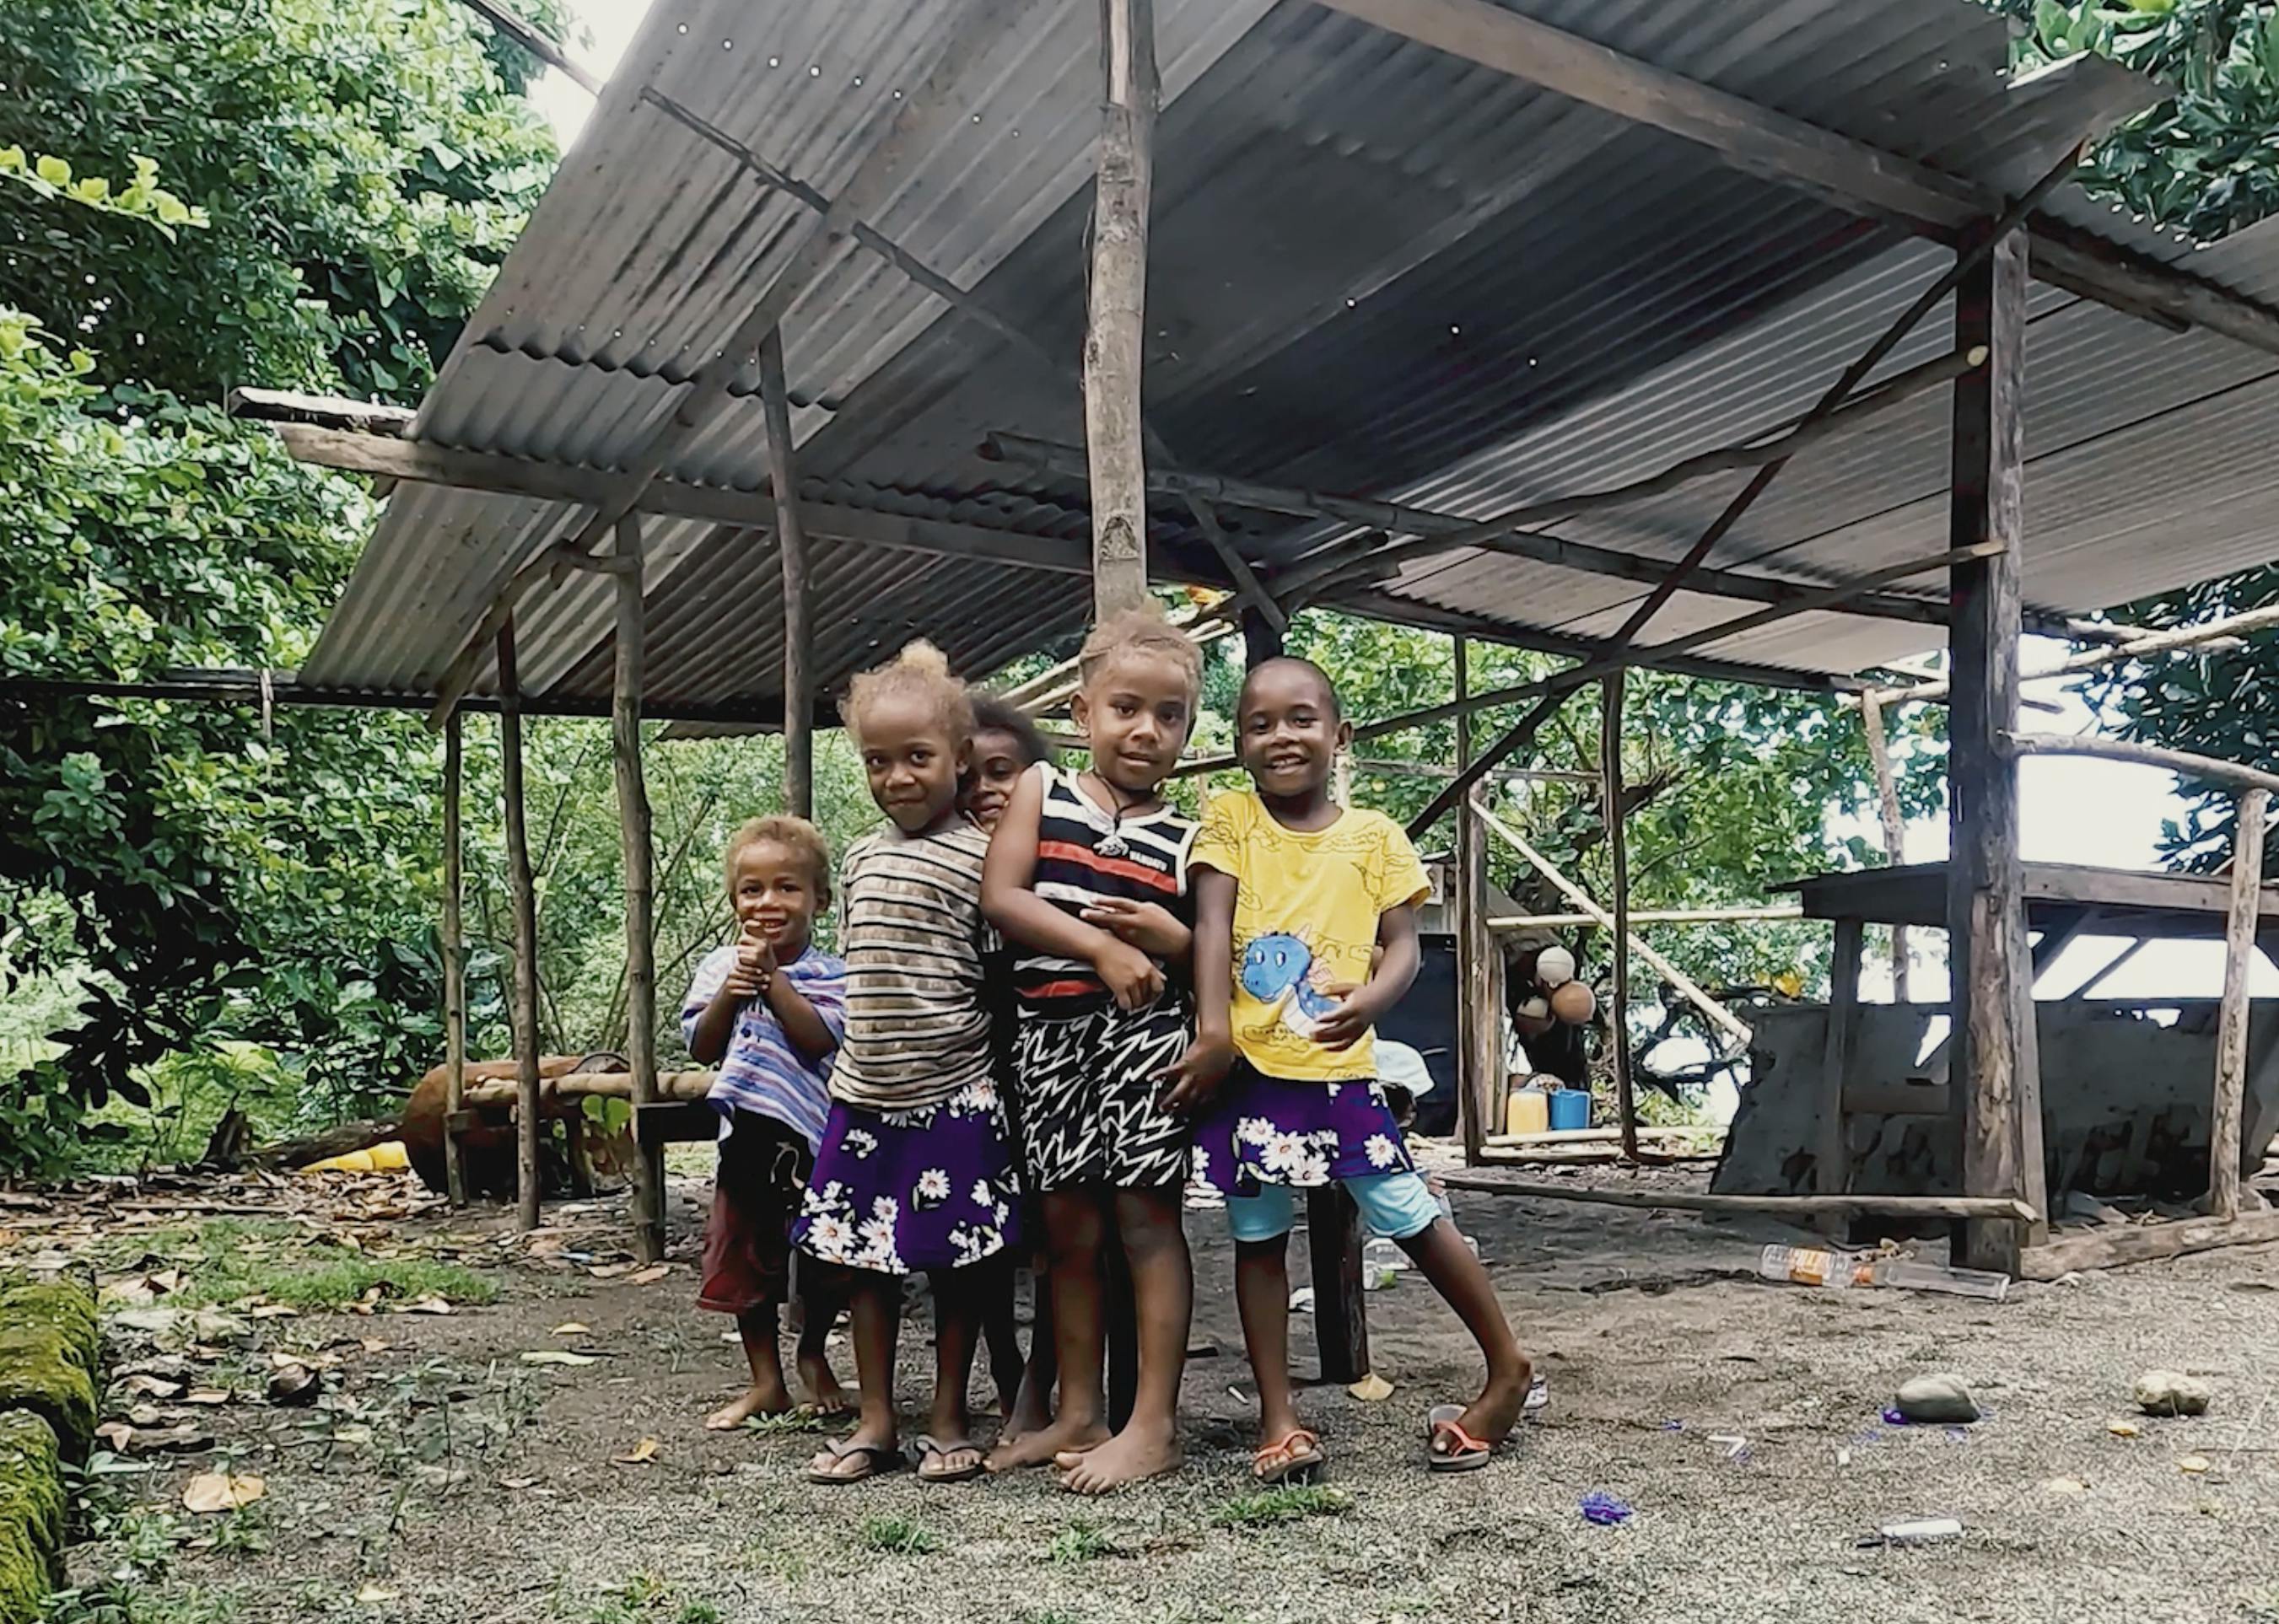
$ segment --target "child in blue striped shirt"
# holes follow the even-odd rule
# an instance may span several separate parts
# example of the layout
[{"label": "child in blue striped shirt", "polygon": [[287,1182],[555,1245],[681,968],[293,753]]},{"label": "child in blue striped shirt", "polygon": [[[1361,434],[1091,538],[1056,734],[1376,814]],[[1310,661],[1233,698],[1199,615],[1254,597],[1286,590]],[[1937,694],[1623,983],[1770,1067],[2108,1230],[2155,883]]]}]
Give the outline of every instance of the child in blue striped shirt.
[{"label": "child in blue striped shirt", "polygon": [[[814,919],[830,902],[831,855],[820,832],[802,818],[775,816],[748,821],[731,838],[725,863],[740,939],[709,954],[696,972],[682,1010],[683,1031],[693,1059],[718,1068],[707,1099],[721,1115],[718,1169],[705,1235],[701,1307],[735,1314],[750,1372],[751,1385],[740,1398],[707,1417],[708,1429],[728,1431],[754,1416],[787,1413],[794,1406],[779,1356],[779,1314],[789,1285],[790,1234],[829,1107],[825,1079],[845,1025],[846,964],[810,943]],[[825,1344],[836,1306],[808,1290],[796,1365],[806,1401],[821,1413],[843,1413],[848,1406],[828,1362]]]}]

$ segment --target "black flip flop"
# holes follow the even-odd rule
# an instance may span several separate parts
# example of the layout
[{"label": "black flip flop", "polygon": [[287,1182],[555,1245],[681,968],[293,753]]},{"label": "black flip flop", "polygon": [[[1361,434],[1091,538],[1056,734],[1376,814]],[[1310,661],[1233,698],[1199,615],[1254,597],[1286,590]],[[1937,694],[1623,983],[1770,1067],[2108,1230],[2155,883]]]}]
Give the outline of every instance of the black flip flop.
[{"label": "black flip flop", "polygon": [[[914,1440],[913,1448],[919,1459],[915,1470],[921,1482],[931,1483],[951,1483],[969,1481],[982,1475],[986,1468],[986,1454],[971,1440],[954,1440],[944,1444],[930,1436],[922,1436]],[[924,1468],[923,1460],[929,1456],[943,1459],[958,1452],[971,1452],[978,1457],[970,1467],[929,1473]]]},{"label": "black flip flop", "polygon": [[839,1439],[825,1444],[823,1451],[836,1461],[859,1457],[863,1464],[862,1470],[850,1474],[830,1471],[810,1464],[806,1475],[810,1482],[824,1484],[845,1484],[861,1482],[881,1474],[900,1468],[904,1459],[897,1451],[875,1445],[859,1444],[851,1439]]}]

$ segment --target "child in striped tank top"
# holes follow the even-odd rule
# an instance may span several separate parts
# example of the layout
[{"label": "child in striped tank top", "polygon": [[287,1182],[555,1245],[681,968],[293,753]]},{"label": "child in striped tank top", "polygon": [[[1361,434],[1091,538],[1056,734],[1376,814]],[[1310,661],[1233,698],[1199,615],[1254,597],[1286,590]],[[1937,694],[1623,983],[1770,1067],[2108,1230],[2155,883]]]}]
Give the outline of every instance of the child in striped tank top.
[{"label": "child in striped tank top", "polygon": [[[1153,609],[1132,609],[1102,623],[1084,645],[1071,716],[1090,743],[1091,766],[1080,774],[1040,762],[1021,781],[995,832],[985,871],[984,908],[1017,946],[1018,1110],[1025,1170],[1043,1205],[1061,1392],[1053,1424],[1001,1444],[989,1460],[993,1471],[1050,1462],[1065,1470],[1068,1488],[1092,1494],[1175,1469],[1181,1462],[1175,1413],[1192,1311],[1192,1275],[1180,1213],[1193,1136],[1178,1102],[1162,1097],[1162,1076],[1189,1042],[1187,857],[1197,828],[1158,793],[1189,736],[1201,681],[1201,653]],[[1102,1248],[1120,1245],[1128,1260],[1140,1334],[1137,1391],[1130,1421],[1111,1438],[1102,1389]]]}]

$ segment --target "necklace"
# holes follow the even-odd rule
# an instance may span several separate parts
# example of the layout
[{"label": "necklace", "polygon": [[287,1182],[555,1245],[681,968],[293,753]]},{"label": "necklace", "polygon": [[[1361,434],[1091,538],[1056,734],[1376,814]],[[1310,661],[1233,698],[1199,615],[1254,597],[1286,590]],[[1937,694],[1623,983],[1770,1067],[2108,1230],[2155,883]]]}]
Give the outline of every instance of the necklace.
[{"label": "necklace", "polygon": [[1128,855],[1130,848],[1120,831],[1122,822],[1129,810],[1153,797],[1145,792],[1127,804],[1116,785],[1095,770],[1092,774],[1115,804],[1112,814],[1103,814],[1088,796],[1084,796],[1079,786],[1078,797],[1096,818],[1105,817],[1109,820],[1107,831],[1096,844],[1095,849],[1101,856],[1114,859]]}]

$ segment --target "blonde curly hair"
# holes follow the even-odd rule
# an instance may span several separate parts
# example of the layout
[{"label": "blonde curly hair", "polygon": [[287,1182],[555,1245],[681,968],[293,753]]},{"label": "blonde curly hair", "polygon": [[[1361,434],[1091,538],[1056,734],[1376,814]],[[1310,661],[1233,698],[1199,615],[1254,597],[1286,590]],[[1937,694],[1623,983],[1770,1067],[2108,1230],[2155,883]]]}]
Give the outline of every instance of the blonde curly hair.
[{"label": "blonde curly hair", "polygon": [[1078,654],[1079,678],[1087,687],[1101,671],[1126,656],[1162,659],[1178,669],[1185,680],[1191,709],[1199,699],[1202,669],[1201,648],[1170,624],[1161,609],[1151,603],[1120,610],[1099,623],[1087,637]]},{"label": "blonde curly hair", "polygon": [[753,846],[764,843],[779,844],[795,854],[808,866],[819,900],[826,905],[830,898],[833,862],[826,837],[810,821],[786,814],[755,817],[747,821],[730,837],[724,856],[724,867],[732,892],[735,884],[737,865],[743,853]]},{"label": "blonde curly hair", "polygon": [[953,675],[946,655],[928,640],[920,638],[905,644],[892,660],[856,675],[840,708],[841,721],[861,747],[863,716],[882,698],[893,693],[919,698],[933,707],[954,747],[969,742],[973,730],[973,708],[965,686]]}]

